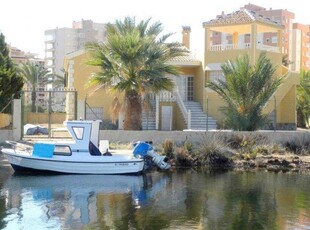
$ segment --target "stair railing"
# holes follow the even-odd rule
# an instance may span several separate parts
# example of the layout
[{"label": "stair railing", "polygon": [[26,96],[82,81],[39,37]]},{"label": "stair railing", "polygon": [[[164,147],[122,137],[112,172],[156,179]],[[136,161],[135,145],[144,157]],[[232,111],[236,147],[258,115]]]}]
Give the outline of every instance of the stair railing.
[{"label": "stair railing", "polygon": [[187,129],[190,129],[191,127],[191,111],[186,109],[186,107],[182,99],[178,90],[175,90],[176,100],[179,107],[182,113],[184,119],[187,125]]}]

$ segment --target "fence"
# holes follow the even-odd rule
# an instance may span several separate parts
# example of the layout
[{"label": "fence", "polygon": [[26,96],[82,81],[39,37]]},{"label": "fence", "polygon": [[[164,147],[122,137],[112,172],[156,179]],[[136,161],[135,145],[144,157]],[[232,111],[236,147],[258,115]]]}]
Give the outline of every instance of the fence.
[{"label": "fence", "polygon": [[[101,130],[117,130],[118,128],[118,122],[113,122],[111,118],[107,114],[108,112],[104,110],[105,109],[103,107],[97,106],[91,106],[86,100],[85,102],[85,116],[84,116],[86,120],[101,120],[100,127]],[[107,111],[107,108],[105,108],[106,109]]]},{"label": "fence", "polygon": [[[267,117],[267,124],[258,128],[264,130],[296,130],[297,126],[296,107],[296,101],[294,98],[290,99],[283,99],[281,100],[275,97],[271,97],[262,108],[262,114]],[[227,118],[233,114],[227,113],[227,105],[220,99],[210,98],[206,98],[203,106],[204,110],[209,116],[206,117],[206,123],[207,125],[206,130],[210,130],[210,126],[208,127],[209,122],[208,119],[216,118],[216,125],[218,130],[224,130],[229,129],[226,123]],[[251,106],[248,105],[248,107],[240,105],[237,111],[241,114],[247,114],[247,111],[252,110]],[[256,113],[253,109],[252,114]]]},{"label": "fence", "polygon": [[[191,101],[183,101],[184,108],[190,116],[190,118],[184,117],[179,108],[179,104],[170,101],[169,106],[174,107],[171,114],[172,126],[172,130],[182,130],[186,129],[203,131],[224,130],[232,129],[227,122],[227,118],[233,114],[227,113],[225,101],[218,97],[206,97],[203,103]],[[290,99],[280,98],[274,96],[262,106],[261,110],[267,121],[263,126],[259,125],[253,129],[270,130],[296,130],[297,126],[296,109],[296,101],[294,98]],[[122,127],[118,126],[118,123],[114,124],[110,118],[111,116],[111,102],[105,106],[100,107],[98,102],[96,107],[89,102],[85,102],[85,116],[82,118],[93,120],[102,120],[101,129],[115,130],[116,129],[122,129]],[[154,110],[155,117],[154,122],[160,124],[145,128],[143,125],[143,130],[162,130],[163,115],[163,106],[168,106],[168,105],[165,101],[160,101],[159,106],[155,105]],[[236,109],[242,114],[249,117],[252,112],[251,122],[255,123],[260,113],[255,110],[251,112],[247,112],[252,109],[247,107],[247,105],[240,106]],[[122,121],[123,117],[120,116],[116,118]],[[190,120],[190,126],[188,126],[188,120]],[[255,101],[251,104],[254,105]],[[239,130],[243,130],[241,127]]]},{"label": "fence", "polygon": [[[22,137],[34,138],[39,137],[69,137],[68,133],[63,124],[64,120],[70,120],[77,119],[77,96],[76,91],[43,91],[35,92],[42,94],[41,97],[45,100],[35,100],[33,105],[32,97],[28,95],[33,95],[31,91],[25,91],[22,95],[22,109],[21,116],[22,126]],[[224,111],[225,105],[221,99],[207,98],[203,104],[198,103],[200,107],[201,115],[197,116],[196,112],[190,107],[186,108],[191,111],[191,125],[197,124],[195,129],[191,127],[192,130],[208,131],[225,130],[230,129],[225,122],[226,115]],[[269,123],[259,129],[264,130],[296,130],[296,101],[285,99],[277,101],[277,98],[271,98],[264,107],[263,111],[268,117]],[[85,107],[83,119],[98,119],[103,121],[101,125],[101,130],[115,130],[119,128],[118,124],[113,123],[111,119],[105,114],[109,113],[108,107],[95,107],[85,102],[84,105],[78,107]],[[0,125],[8,127],[12,129],[11,123],[12,121],[10,113],[0,114]],[[173,119],[180,119],[181,115],[178,109],[173,109]],[[173,125],[172,130],[184,130],[181,126],[176,125],[177,121],[173,121]],[[32,128],[36,127],[32,133],[27,133],[27,129]],[[156,110],[162,109],[156,106]],[[189,105],[185,103],[187,107]],[[161,130],[159,125],[159,130]]]},{"label": "fence", "polygon": [[65,137],[69,136],[63,124],[64,121],[77,119],[77,92],[74,90],[64,90],[57,90],[43,91],[45,90],[37,91],[27,90],[22,92],[22,133],[24,137],[29,137],[33,138],[40,137],[57,137]]}]

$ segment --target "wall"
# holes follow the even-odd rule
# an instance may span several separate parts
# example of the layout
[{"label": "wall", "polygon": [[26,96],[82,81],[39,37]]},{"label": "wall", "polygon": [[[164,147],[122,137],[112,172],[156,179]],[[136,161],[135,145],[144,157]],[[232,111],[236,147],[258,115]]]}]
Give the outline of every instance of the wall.
[{"label": "wall", "polygon": [[12,118],[11,120],[11,115],[2,113],[0,113],[0,128],[6,127],[6,126],[10,125]]},{"label": "wall", "polygon": [[91,107],[99,107],[103,108],[103,115],[104,119],[111,119],[111,115],[110,111],[112,106],[112,102],[115,96],[117,96],[121,104],[122,102],[122,96],[118,93],[111,90],[101,89],[97,89],[96,85],[91,87],[87,85],[88,80],[91,75],[96,72],[100,72],[100,68],[88,65],[86,63],[90,58],[90,54],[85,52],[84,53],[76,52],[75,56],[67,55],[65,62],[65,68],[68,68],[69,60],[74,60],[74,66],[73,79],[68,79],[73,81],[72,85],[78,92],[77,96],[78,101],[85,101]]},{"label": "wall", "polygon": [[[36,124],[41,124],[48,123],[48,113],[38,113],[26,112],[25,115],[25,123]],[[51,116],[51,123],[60,124],[62,124],[66,119],[66,113],[52,113]]]},{"label": "wall", "polygon": [[11,130],[1,130],[0,133],[0,143],[1,143],[7,140],[13,140],[13,131]]},{"label": "wall", "polygon": [[177,144],[181,144],[187,140],[194,142],[200,143],[206,141],[215,136],[220,137],[228,137],[235,134],[255,136],[259,135],[260,137],[263,136],[276,143],[288,141],[296,139],[303,140],[310,140],[310,132],[302,131],[268,131],[246,132],[217,131],[213,132],[186,131],[135,131],[113,130],[100,130],[100,140],[109,140],[109,142],[120,143],[133,143],[137,141],[153,141],[153,144],[157,145],[161,145],[166,139],[170,139]]}]

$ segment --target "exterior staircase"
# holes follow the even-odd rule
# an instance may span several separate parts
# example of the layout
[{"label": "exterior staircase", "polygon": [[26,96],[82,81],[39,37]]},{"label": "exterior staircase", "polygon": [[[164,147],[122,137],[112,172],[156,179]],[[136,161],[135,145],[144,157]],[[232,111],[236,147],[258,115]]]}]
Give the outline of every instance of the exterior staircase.
[{"label": "exterior staircase", "polygon": [[286,78],[285,79],[278,89],[275,93],[273,97],[269,101],[264,108],[263,112],[267,114],[268,114],[274,111],[274,104],[275,106],[274,98],[276,98],[277,105],[278,104],[282,101],[289,91],[295,85],[299,84],[299,74],[293,74],[293,73],[288,71],[286,67],[282,67],[282,75],[287,74]]},{"label": "exterior staircase", "polygon": [[212,130],[217,129],[216,120],[213,118],[209,116],[207,118],[207,116],[203,111],[201,106],[199,102],[189,101],[184,101],[184,106],[185,104],[186,109],[191,111],[191,128],[189,129],[196,130]]},{"label": "exterior staircase", "polygon": [[156,100],[152,100],[151,102],[153,109],[154,110],[145,111],[147,110],[143,109],[142,114],[142,129],[145,130],[155,130],[156,128],[156,118],[155,114],[156,104]]}]

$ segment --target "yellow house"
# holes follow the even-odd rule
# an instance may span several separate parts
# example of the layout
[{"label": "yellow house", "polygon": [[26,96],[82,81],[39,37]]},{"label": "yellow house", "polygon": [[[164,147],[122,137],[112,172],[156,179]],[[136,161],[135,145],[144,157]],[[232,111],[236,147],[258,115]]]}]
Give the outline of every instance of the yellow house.
[{"label": "yellow house", "polygon": [[[275,94],[264,108],[264,113],[268,114],[271,121],[271,126],[276,125],[276,129],[296,129],[296,85],[299,81],[299,73],[295,72],[289,72],[288,68],[282,65],[282,33],[283,27],[276,22],[250,11],[244,9],[233,13],[219,16],[217,18],[203,23],[205,34],[204,63],[204,83],[218,79],[223,77],[221,68],[221,64],[228,60],[234,61],[237,57],[246,53],[249,55],[251,63],[254,64],[262,51],[266,52],[267,56],[277,68],[275,75],[280,76],[287,74],[284,83],[280,86]],[[202,102],[204,110],[217,119],[219,126],[223,120],[224,116],[220,109],[225,105],[224,103],[215,92],[205,87],[203,90],[203,95]],[[273,42],[264,41],[264,34],[272,34]],[[215,35],[220,36],[221,39],[215,39]]]},{"label": "yellow house", "polygon": [[[143,130],[180,130],[187,129],[189,124],[188,120],[190,116],[189,108],[197,110],[197,113],[191,113],[192,119],[196,119],[193,123],[193,127],[200,128],[204,125],[206,129],[206,117],[198,100],[203,96],[201,92],[194,90],[203,84],[203,78],[201,77],[203,72],[201,61],[189,56],[172,59],[169,64],[180,66],[182,73],[180,77],[172,76],[167,76],[173,79],[176,86],[174,92],[162,92],[158,95],[152,95],[150,100],[152,106],[148,109],[144,109],[142,116],[143,120]],[[66,55],[64,67],[68,74],[67,81],[67,87],[76,89],[78,93],[77,98],[79,102],[78,107],[85,107],[85,109],[78,108],[78,117],[89,119],[101,119],[109,123],[113,118],[111,111],[113,107],[113,100],[117,97],[122,104],[121,96],[115,92],[107,89],[97,89],[96,87],[88,88],[86,87],[88,79],[92,73],[100,70],[95,67],[86,65],[87,60],[90,58],[89,53],[83,50]],[[67,110],[74,109],[74,97],[67,98]],[[121,110],[118,119],[118,126],[113,128],[122,129],[123,114]],[[215,120],[209,117],[209,122],[215,129]],[[200,125],[197,121],[202,119]]]},{"label": "yellow house", "polygon": [[[175,83],[175,90],[171,92],[162,92],[158,95],[153,95],[150,100],[152,109],[144,109],[142,116],[144,130],[176,130],[193,129],[208,130],[221,128],[221,124],[224,118],[221,108],[225,105],[224,101],[213,91],[206,87],[206,83],[223,77],[220,65],[229,59],[234,61],[241,54],[248,53],[253,65],[261,52],[267,50],[267,56],[277,67],[276,76],[287,74],[284,82],[279,88],[270,102],[264,107],[264,112],[270,115],[271,124],[284,129],[296,129],[296,104],[295,97],[299,74],[290,72],[282,64],[282,52],[281,48],[282,34],[282,27],[269,19],[255,14],[246,10],[242,10],[227,15],[223,15],[213,20],[203,23],[205,35],[204,60],[200,60],[190,55],[171,60],[170,64],[181,67],[182,73],[181,77],[169,76]],[[108,123],[112,118],[111,106],[115,96],[122,97],[106,89],[85,88],[89,75],[100,70],[95,67],[86,65],[89,55],[86,51],[78,51],[66,56],[64,67],[68,75],[67,87],[77,89],[80,108],[86,103],[85,109],[79,109],[79,117],[90,119],[101,119]],[[264,44],[262,40],[264,33],[271,33],[275,35],[276,44],[272,46]],[[183,43],[189,50],[190,38],[190,27],[183,27]],[[114,128],[122,129],[123,115],[121,111],[117,117],[118,123]],[[213,33],[220,33],[222,38],[219,42],[212,38]],[[69,110],[71,100],[67,100]]]}]

